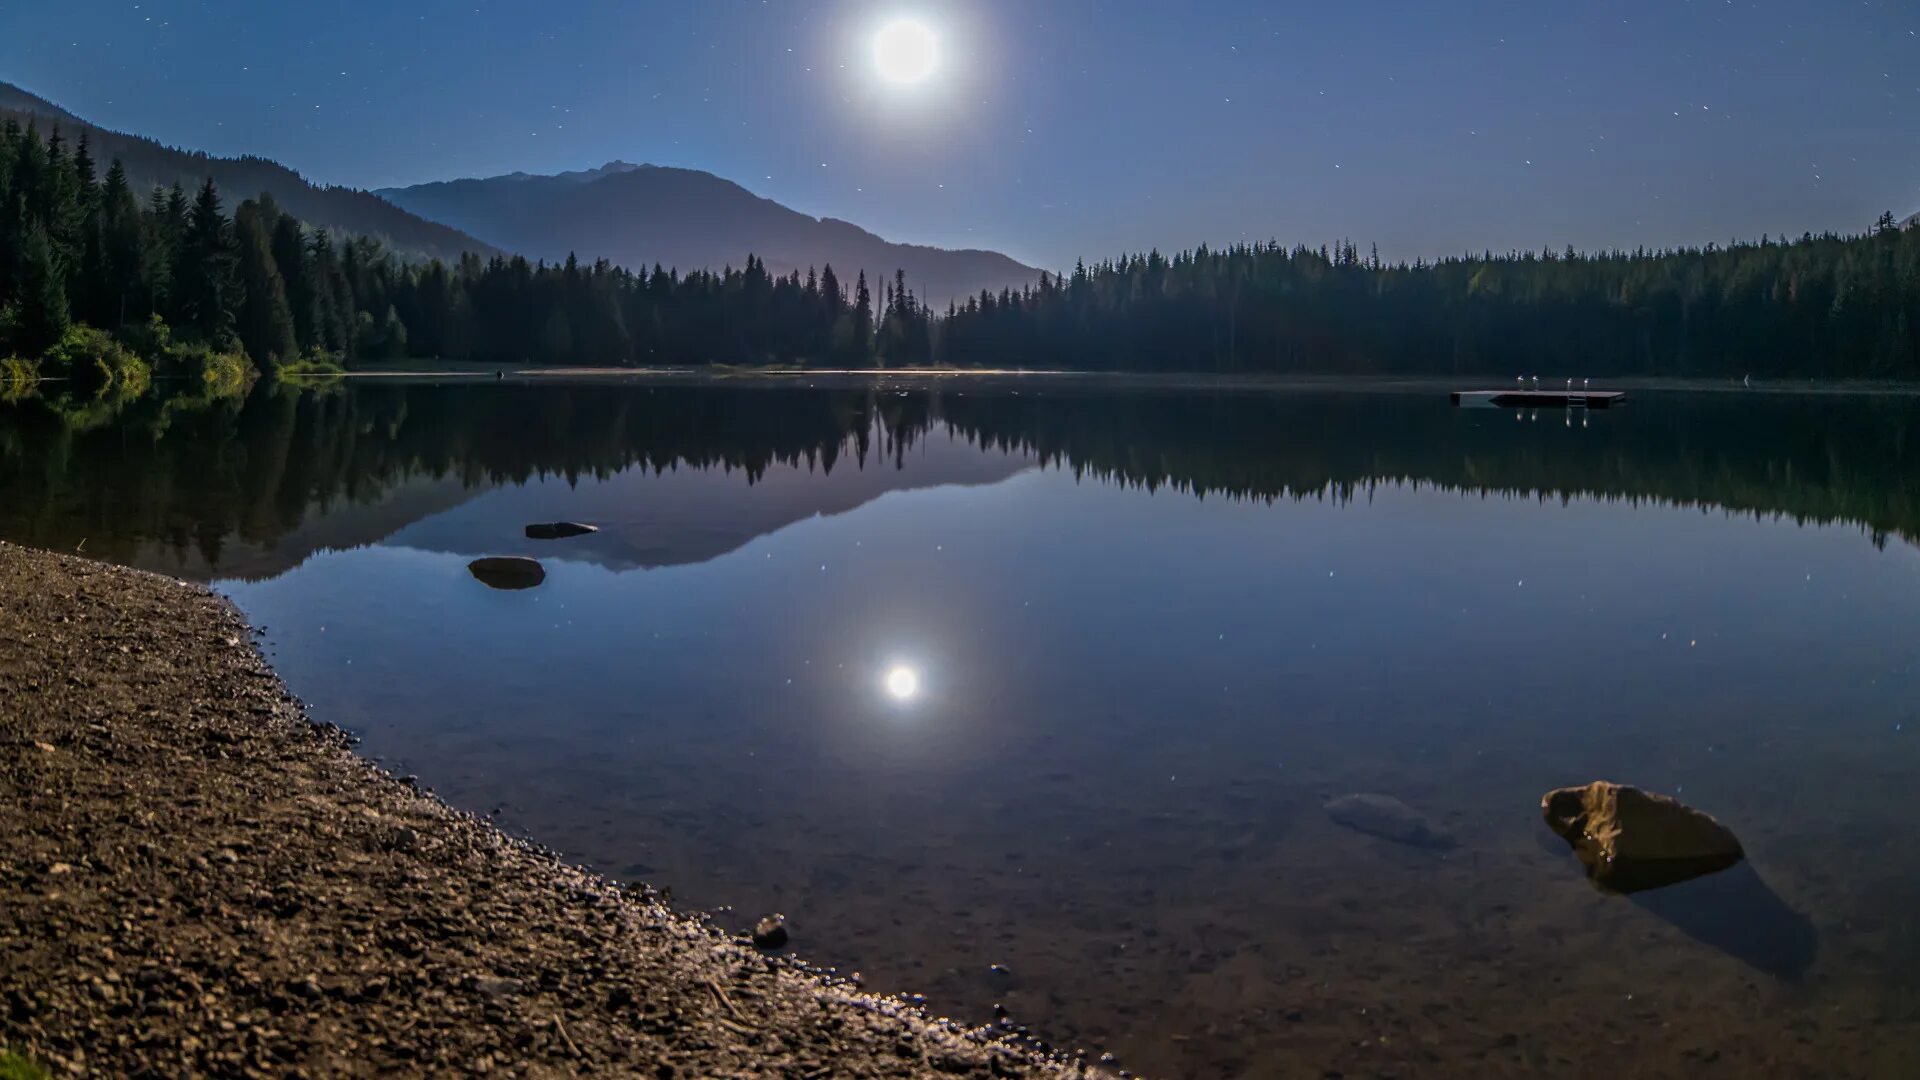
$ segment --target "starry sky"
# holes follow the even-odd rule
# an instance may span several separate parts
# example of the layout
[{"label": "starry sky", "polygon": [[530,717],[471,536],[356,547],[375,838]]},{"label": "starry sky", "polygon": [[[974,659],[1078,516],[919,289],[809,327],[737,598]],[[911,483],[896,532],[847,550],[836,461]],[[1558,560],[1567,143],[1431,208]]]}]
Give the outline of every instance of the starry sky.
[{"label": "starry sky", "polygon": [[[848,218],[894,240],[998,249],[1050,268],[1154,246],[1167,250],[1239,240],[1376,243],[1389,259],[1505,248],[1651,246],[1867,227],[1881,211],[1920,211],[1920,3],[1907,0],[1591,0],[1585,2],[1153,0],[339,0],[326,4],[217,0],[0,0],[0,76],[100,124],[215,153],[268,155],[319,181],[371,188],[474,175],[587,168],[615,159],[708,169],[807,213]],[[901,14],[923,19],[941,35],[941,69],[922,85],[890,87],[875,75],[869,45],[878,25]]]}]

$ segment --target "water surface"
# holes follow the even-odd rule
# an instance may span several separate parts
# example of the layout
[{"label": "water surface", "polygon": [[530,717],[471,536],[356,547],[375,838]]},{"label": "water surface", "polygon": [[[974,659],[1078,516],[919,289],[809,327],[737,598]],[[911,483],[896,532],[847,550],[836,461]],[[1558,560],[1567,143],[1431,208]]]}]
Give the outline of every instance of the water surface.
[{"label": "water surface", "polygon": [[[1915,1075],[1920,1069],[1920,856],[1910,812],[1920,680],[1920,482],[1906,437],[1920,410],[1908,397],[1664,394],[1591,417],[1450,409],[1443,394],[1140,392],[1069,386],[813,389],[596,384],[364,385],[170,409],[148,402],[105,418],[31,401],[0,410],[0,536],[213,581],[255,620],[292,688],[396,770],[611,875],[650,882],[738,927],[780,910],[804,954],[973,1021],[1000,1005],[1042,1037],[1116,1052],[1124,1065],[1161,1075],[1492,1075],[1566,1072]],[[1597,894],[1537,814],[1543,791],[1603,777],[1678,795],[1734,827],[1751,856],[1741,870],[1632,899]],[[1322,804],[1358,791],[1402,798],[1459,842],[1447,852],[1398,845],[1336,825]],[[497,592],[466,571],[480,555],[535,555],[548,572],[538,589]],[[524,525],[558,518],[597,523],[600,534],[556,543],[525,540]],[[900,666],[918,675],[918,694],[899,701],[883,683]]]}]

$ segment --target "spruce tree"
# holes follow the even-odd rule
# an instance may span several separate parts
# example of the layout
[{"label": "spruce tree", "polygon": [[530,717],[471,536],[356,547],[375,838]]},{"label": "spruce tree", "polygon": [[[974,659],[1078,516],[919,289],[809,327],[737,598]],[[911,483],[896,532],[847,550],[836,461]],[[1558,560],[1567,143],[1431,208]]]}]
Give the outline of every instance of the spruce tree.
[{"label": "spruce tree", "polygon": [[10,348],[24,356],[36,357],[57,344],[67,332],[70,322],[64,267],[46,230],[37,223],[26,228],[19,256],[18,296],[6,309],[0,323],[8,332]]},{"label": "spruce tree", "polygon": [[122,164],[117,158],[110,165],[100,196],[100,300],[102,312],[111,326],[122,326],[139,311],[147,264],[146,229]]},{"label": "spruce tree", "polygon": [[239,291],[235,282],[236,262],[231,227],[222,211],[219,195],[211,179],[206,180],[193,204],[175,260],[174,281],[176,307],[181,322],[214,348],[228,348],[234,341],[235,309]]},{"label": "spruce tree", "polygon": [[233,225],[240,287],[237,326],[241,346],[262,370],[271,372],[278,362],[295,358],[299,351],[284,282],[274,257],[269,222],[277,222],[280,213],[270,197],[263,195],[260,200],[243,202],[236,212]]},{"label": "spruce tree", "polygon": [[852,316],[853,320],[853,340],[850,353],[844,361],[851,366],[862,366],[870,361],[873,344],[873,299],[863,269],[859,273],[856,285]]}]

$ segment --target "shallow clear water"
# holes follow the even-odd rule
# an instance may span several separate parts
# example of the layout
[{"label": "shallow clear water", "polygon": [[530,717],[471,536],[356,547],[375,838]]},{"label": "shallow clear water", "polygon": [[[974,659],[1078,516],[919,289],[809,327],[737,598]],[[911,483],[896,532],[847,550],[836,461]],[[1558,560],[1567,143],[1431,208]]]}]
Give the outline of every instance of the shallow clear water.
[{"label": "shallow clear water", "polygon": [[[1164,1075],[1655,1073],[1915,1074],[1920,1068],[1920,858],[1910,801],[1920,763],[1920,478],[1906,440],[1920,407],[1909,398],[1657,393],[1592,417],[1450,409],[1441,393],[1121,391],[1043,384],[828,390],[599,383],[490,386],[365,385],[157,415],[152,406],[77,427],[38,402],[0,409],[0,536],[213,580],[256,622],[292,688],[389,766],[609,874],[651,882],[736,927],[781,910],[802,953],[976,1021],[999,1003],[1045,1038],[1116,1051],[1124,1065]],[[1538,816],[1543,791],[1604,777],[1679,796],[1731,825],[1751,856],[1741,869],[1633,899],[1598,894]],[[1446,853],[1401,846],[1334,824],[1322,803],[1355,791],[1398,796],[1460,842]],[[536,555],[548,574],[537,589],[498,592],[467,572],[473,557]],[[525,524],[559,518],[597,523],[600,534],[556,543],[523,539]],[[885,686],[900,666],[919,679],[906,701]]]}]

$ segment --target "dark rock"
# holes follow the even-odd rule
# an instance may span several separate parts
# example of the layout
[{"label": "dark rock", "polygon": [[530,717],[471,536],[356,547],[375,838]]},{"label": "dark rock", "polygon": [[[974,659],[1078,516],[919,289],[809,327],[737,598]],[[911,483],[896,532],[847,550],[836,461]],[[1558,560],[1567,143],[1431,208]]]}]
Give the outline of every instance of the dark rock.
[{"label": "dark rock", "polygon": [[1667,886],[1730,868],[1744,859],[1744,850],[1732,832],[1711,817],[1674,799],[1603,781],[1550,792],[1542,798],[1542,813],[1549,827],[1572,847],[1596,886],[1624,893]]},{"label": "dark rock", "polygon": [[536,560],[523,557],[485,557],[469,563],[469,569],[473,576],[489,587],[502,590],[520,590],[534,588],[544,582],[545,574],[543,566]]},{"label": "dark rock", "polygon": [[581,523],[561,521],[561,522],[531,524],[525,527],[525,534],[528,539],[543,540],[557,540],[592,534],[599,531],[598,527]]},{"label": "dark rock", "polygon": [[1338,797],[1326,803],[1324,809],[1333,821],[1348,828],[1394,842],[1434,850],[1446,850],[1457,846],[1454,838],[1404,802],[1391,796],[1363,793]]},{"label": "dark rock", "polygon": [[761,949],[774,950],[782,949],[788,944],[789,936],[784,915],[772,914],[761,919],[755,926],[752,933],[753,944]]}]

